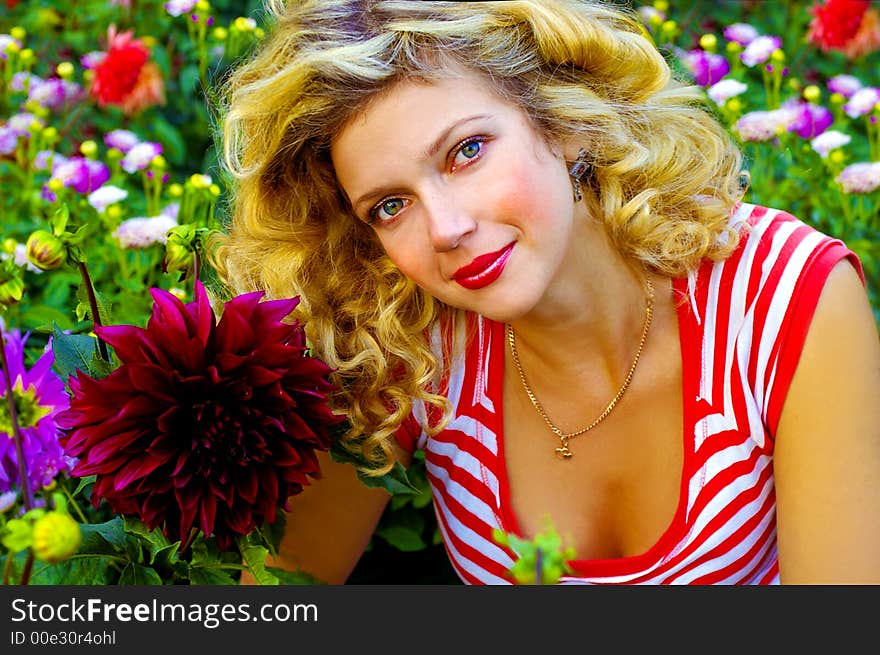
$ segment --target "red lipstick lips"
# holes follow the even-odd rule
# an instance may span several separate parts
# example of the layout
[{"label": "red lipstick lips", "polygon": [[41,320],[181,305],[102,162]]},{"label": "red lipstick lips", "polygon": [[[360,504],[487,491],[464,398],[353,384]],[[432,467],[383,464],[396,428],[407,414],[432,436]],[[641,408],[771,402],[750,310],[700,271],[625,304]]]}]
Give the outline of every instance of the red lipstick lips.
[{"label": "red lipstick lips", "polygon": [[492,283],[500,276],[514,247],[515,242],[511,242],[501,250],[476,257],[473,261],[457,270],[452,277],[460,285],[468,289],[479,289]]}]

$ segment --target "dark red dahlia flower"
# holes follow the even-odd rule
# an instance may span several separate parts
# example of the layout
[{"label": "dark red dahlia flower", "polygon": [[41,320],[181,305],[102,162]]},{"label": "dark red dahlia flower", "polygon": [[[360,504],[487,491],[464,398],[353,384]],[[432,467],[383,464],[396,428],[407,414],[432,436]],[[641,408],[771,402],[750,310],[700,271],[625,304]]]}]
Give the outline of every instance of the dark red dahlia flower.
[{"label": "dark red dahlia flower", "polygon": [[818,3],[812,6],[809,10],[813,17],[809,27],[808,39],[824,51],[835,49],[842,49],[858,32],[864,15],[869,6],[869,0],[827,0],[823,3]]},{"label": "dark red dahlia flower", "polygon": [[150,529],[160,525],[171,540],[186,539],[192,528],[200,528],[205,535],[215,535],[220,548],[229,549],[237,535],[245,535],[264,521],[273,522],[278,508],[288,509],[288,499],[302,490],[319,472],[316,450],[328,450],[332,440],[327,428],[343,419],[330,411],[326,396],[332,389],[326,363],[308,355],[302,325],[281,322],[297,306],[299,298],[261,302],[262,292],[241,295],[226,303],[221,318],[217,322],[204,288],[198,283],[195,301],[185,305],[168,292],[153,288],[154,307],[146,329],[133,326],[97,327],[98,335],[113,347],[122,365],[99,380],[79,372],[70,378],[71,406],[58,420],[66,435],[60,440],[68,456],[79,457],[73,476],[96,475],[92,498],[96,505],[104,498],[115,513],[138,516]]}]

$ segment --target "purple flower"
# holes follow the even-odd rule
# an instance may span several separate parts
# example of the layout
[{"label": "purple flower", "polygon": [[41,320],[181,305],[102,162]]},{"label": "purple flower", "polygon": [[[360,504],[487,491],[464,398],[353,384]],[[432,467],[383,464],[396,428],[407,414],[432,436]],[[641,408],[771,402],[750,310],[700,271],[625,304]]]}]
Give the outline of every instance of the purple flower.
[{"label": "purple flower", "polygon": [[125,199],[128,195],[128,191],[112,185],[105,185],[89,194],[87,199],[90,205],[95,208],[98,212],[102,212],[109,206],[120,201]]},{"label": "purple flower", "polygon": [[745,114],[738,120],[733,129],[743,141],[767,141],[774,138],[779,134],[788,130],[795,118],[796,110],[789,107],[785,107],[770,111],[755,111]]},{"label": "purple flower", "polygon": [[18,40],[8,34],[0,34],[0,59],[4,60],[8,58],[7,57],[6,49],[9,45],[14,43],[17,47],[22,48],[22,43]]},{"label": "purple flower", "polygon": [[167,239],[167,232],[177,225],[176,218],[161,214],[154,217],[142,217],[130,218],[119,225],[113,234],[119,241],[121,248],[134,249],[146,248],[156,243],[165,243]]},{"label": "purple flower", "polygon": [[67,99],[66,90],[62,80],[58,78],[52,78],[44,80],[39,80],[31,83],[28,94],[28,99],[33,101],[44,107],[51,109],[56,109],[64,105]]},{"label": "purple flower", "polygon": [[735,42],[743,46],[747,46],[760,35],[757,29],[750,25],[745,23],[735,23],[724,28],[723,33],[724,37],[729,41]]},{"label": "purple flower", "polygon": [[109,148],[115,148],[124,153],[128,153],[133,147],[141,142],[139,137],[133,132],[125,129],[116,129],[105,134],[104,139],[105,145]]},{"label": "purple flower", "polygon": [[49,170],[51,162],[52,169],[59,165],[68,159],[56,152],[49,150],[42,150],[37,152],[34,159],[33,166],[34,170],[42,171]]},{"label": "purple flower", "polygon": [[745,49],[740,55],[741,60],[747,67],[753,67],[758,64],[766,62],[774,50],[781,48],[781,38],[774,36],[758,36],[747,45]]},{"label": "purple flower", "polygon": [[691,72],[696,83],[702,86],[709,86],[721,80],[730,70],[730,64],[724,56],[707,52],[699,49],[689,51],[680,53],[685,65]]},{"label": "purple flower", "polygon": [[7,126],[16,131],[19,136],[29,136],[30,134],[31,126],[35,123],[41,126],[45,125],[43,121],[33,114],[26,112],[21,112],[10,117],[7,123]]},{"label": "purple flower", "polygon": [[25,90],[26,86],[29,87],[42,81],[43,79],[31,73],[22,71],[14,74],[10,82],[9,88],[13,91],[22,92]]},{"label": "purple flower", "polygon": [[162,150],[161,144],[153,142],[143,142],[135,145],[129,150],[121,161],[121,165],[124,170],[129,173],[134,173],[144,169],[149,165],[153,158],[161,154]]},{"label": "purple flower", "polygon": [[827,82],[827,88],[832,93],[838,93],[844,97],[849,98],[864,86],[858,78],[850,75],[841,74],[830,78]]},{"label": "purple flower", "polygon": [[110,179],[110,169],[102,162],[81,157],[73,157],[54,167],[52,176],[62,181],[65,186],[71,187],[79,193],[85,194],[93,192]]},{"label": "purple flower", "polygon": [[19,135],[18,131],[8,126],[0,126],[0,154],[5,155],[13,153],[16,149]]},{"label": "purple flower", "polygon": [[867,114],[873,110],[880,100],[880,89],[873,87],[864,87],[855,92],[844,106],[844,110],[849,117],[856,118]]},{"label": "purple flower", "polygon": [[[18,423],[22,437],[22,447],[31,487],[35,492],[42,486],[49,485],[59,473],[70,471],[76,460],[66,456],[59,442],[59,431],[55,421],[56,415],[69,407],[69,399],[62,382],[52,370],[54,357],[49,345],[31,369],[27,369],[24,362],[25,345],[29,335],[22,336],[18,330],[4,330],[6,359],[9,365],[9,376],[12,381],[12,392],[18,411]],[[0,463],[0,491],[7,491],[19,485],[19,463],[13,438],[6,396],[9,391],[6,386],[5,376],[0,376]]]},{"label": "purple flower", "polygon": [[106,56],[106,52],[100,51],[93,51],[84,55],[80,58],[80,62],[84,69],[91,70],[95,69],[103,60]]},{"label": "purple flower", "polygon": [[785,103],[794,110],[792,123],[788,127],[788,131],[796,132],[801,138],[807,139],[811,139],[823,133],[833,122],[833,115],[830,110],[822,106],[806,102],[797,102],[793,103]]}]

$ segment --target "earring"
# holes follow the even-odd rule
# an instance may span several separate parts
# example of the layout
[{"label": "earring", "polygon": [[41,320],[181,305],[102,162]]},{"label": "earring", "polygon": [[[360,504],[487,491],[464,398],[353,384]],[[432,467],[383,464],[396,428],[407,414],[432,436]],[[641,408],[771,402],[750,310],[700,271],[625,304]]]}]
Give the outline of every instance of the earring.
[{"label": "earring", "polygon": [[581,180],[591,167],[587,162],[587,153],[585,149],[580,149],[576,160],[570,167],[568,172],[572,180],[575,202],[580,202],[582,199],[582,193]]}]

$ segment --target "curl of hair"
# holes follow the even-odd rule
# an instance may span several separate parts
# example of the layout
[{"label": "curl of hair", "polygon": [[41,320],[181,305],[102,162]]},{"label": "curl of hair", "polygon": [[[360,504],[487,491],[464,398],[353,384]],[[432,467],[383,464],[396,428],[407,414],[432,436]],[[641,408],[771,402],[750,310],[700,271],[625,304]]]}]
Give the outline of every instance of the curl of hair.
[{"label": "curl of hair", "polygon": [[384,253],[369,227],[355,219],[337,183],[329,154],[330,140],[373,98],[404,79],[433,80],[465,70],[485,77],[498,96],[521,107],[550,144],[574,139],[588,152],[591,169],[585,198],[621,252],[643,266],[676,277],[696,268],[703,258],[722,259],[736,247],[738,234],[729,226],[730,213],[742,194],[739,182],[741,155],[727,134],[707,110],[701,90],[672,77],[668,64],[631,13],[609,3],[574,0],[520,0],[500,2],[427,2],[392,0],[272,0],[266,5],[275,23],[262,47],[232,73],[225,86],[223,140],[225,166],[233,179],[231,224],[214,252],[213,264],[234,293],[263,288],[270,297],[301,296],[299,310],[314,352],[334,368],[339,392],[333,399],[334,408],[347,415],[351,427],[341,443],[367,458],[366,474],[383,474],[391,468],[394,433],[417,400],[449,414],[449,401],[436,392],[441,364],[426,337],[435,323],[453,325],[462,314],[427,295],[401,274]]}]

